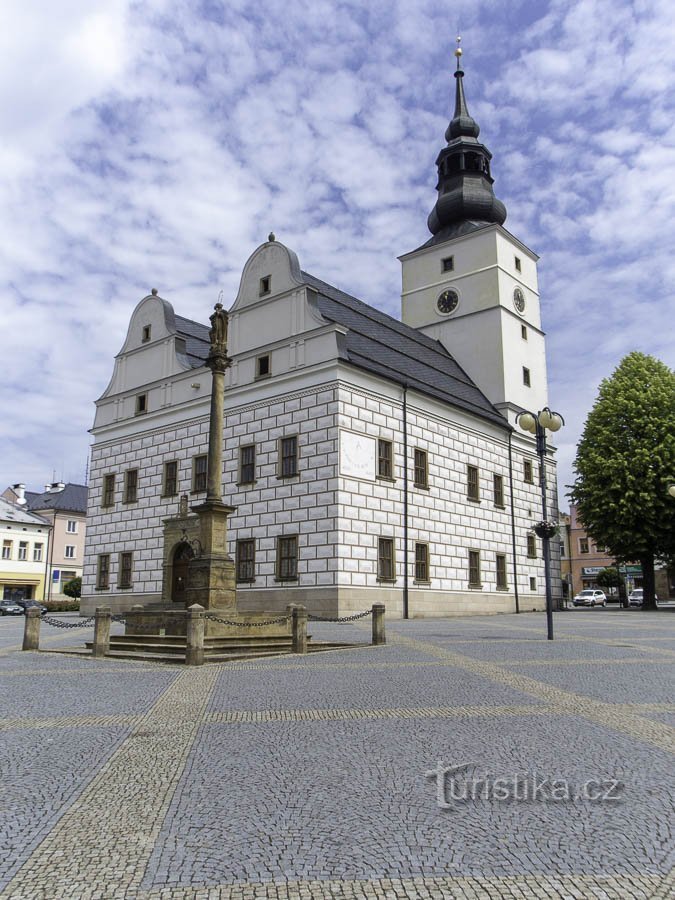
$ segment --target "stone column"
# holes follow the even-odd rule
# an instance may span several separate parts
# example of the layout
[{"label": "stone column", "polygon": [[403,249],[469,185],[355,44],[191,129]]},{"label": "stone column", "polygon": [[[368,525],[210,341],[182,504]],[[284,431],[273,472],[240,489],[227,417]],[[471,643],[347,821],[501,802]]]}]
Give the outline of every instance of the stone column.
[{"label": "stone column", "polygon": [[39,650],[40,622],[41,610],[37,607],[29,607],[25,612],[25,619],[24,634],[22,650],[27,651],[35,651]]},{"label": "stone column", "polygon": [[382,603],[375,603],[372,607],[372,645],[386,644],[385,631],[385,605]]},{"label": "stone column", "polygon": [[97,607],[95,612],[94,637],[92,651],[94,657],[104,657],[109,650],[110,642],[111,616],[111,609],[108,607]]},{"label": "stone column", "polygon": [[200,604],[194,604],[187,609],[186,614],[187,618],[186,637],[186,654],[185,661],[186,665],[196,666],[204,664],[204,637],[205,627],[204,614],[205,610]]},{"label": "stone column", "polygon": [[231,365],[231,360],[227,355],[228,317],[221,304],[217,302],[214,313],[210,318],[212,325],[210,332],[211,343],[206,365],[211,369],[212,379],[207,474],[207,501],[222,501],[222,450],[224,415],[224,377],[226,369]]},{"label": "stone column", "polygon": [[301,605],[295,605],[292,609],[292,652],[299,654],[307,654],[307,611],[305,606]]}]

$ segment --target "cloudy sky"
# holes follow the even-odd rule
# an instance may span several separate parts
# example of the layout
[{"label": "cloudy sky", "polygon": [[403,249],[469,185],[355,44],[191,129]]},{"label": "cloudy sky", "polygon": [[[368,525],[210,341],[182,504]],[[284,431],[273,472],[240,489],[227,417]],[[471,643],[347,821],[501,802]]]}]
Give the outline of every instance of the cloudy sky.
[{"label": "cloudy sky", "polygon": [[570,480],[575,446],[599,384],[633,348],[652,354],[674,367],[675,202],[675,17],[667,0],[458,0],[133,0],[59,0],[57,16],[48,0],[3,0],[0,34],[0,296],[3,372],[0,396],[0,487],[21,480],[34,490],[55,478],[83,481],[96,399],[106,387],[134,305],[154,287],[183,315],[205,321],[220,291],[233,301],[243,263],[271,230],[298,254],[302,267],[398,317],[400,305],[400,266],[396,257],[427,240],[426,218],[435,201],[435,161],[452,108],[455,34],[462,31],[468,104],[494,157],[495,192],[508,208],[507,228],[542,256],[539,270],[543,320],[548,336],[550,402],[568,421],[558,436],[561,491]]}]

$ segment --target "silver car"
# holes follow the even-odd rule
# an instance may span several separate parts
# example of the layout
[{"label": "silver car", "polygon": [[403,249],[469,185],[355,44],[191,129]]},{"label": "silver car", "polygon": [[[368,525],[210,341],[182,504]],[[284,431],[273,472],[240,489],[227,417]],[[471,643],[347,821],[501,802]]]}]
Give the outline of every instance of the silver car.
[{"label": "silver car", "polygon": [[593,607],[597,605],[605,607],[607,603],[607,599],[605,593],[599,589],[584,589],[572,599],[574,606],[589,606]]}]

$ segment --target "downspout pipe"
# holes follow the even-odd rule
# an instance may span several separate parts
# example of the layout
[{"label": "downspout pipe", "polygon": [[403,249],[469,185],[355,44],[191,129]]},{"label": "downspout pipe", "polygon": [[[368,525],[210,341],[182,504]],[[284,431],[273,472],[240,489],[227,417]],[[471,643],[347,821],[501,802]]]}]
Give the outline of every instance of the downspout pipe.
[{"label": "downspout pipe", "polygon": [[408,502],[408,450],[407,427],[407,384],[403,388],[402,422],[403,436],[403,455],[404,459],[403,472],[403,562],[404,569],[403,576],[403,619],[409,619],[409,578],[408,519],[409,515]]},{"label": "downspout pipe", "polygon": [[515,514],[513,484],[513,465],[512,436],[513,432],[510,429],[508,440],[509,481],[512,543],[513,570],[514,586],[515,612],[519,613],[518,573],[516,539]]}]

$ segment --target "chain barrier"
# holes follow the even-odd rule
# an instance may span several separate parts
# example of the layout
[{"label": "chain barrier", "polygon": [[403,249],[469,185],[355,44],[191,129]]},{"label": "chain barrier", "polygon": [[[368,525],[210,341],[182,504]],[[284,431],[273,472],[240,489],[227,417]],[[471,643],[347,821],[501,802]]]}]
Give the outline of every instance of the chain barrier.
[{"label": "chain barrier", "polygon": [[203,618],[222,624],[229,626],[242,627],[260,627],[278,624],[288,621],[291,617],[287,615],[275,619],[258,622],[247,622],[227,620],[208,613]]},{"label": "chain barrier", "polygon": [[40,618],[40,621],[53,627],[65,629],[81,628],[88,626],[96,620],[93,616],[74,623],[66,622],[43,614]]},{"label": "chain barrier", "polygon": [[308,619],[314,621],[336,623],[341,623],[354,621],[372,615],[372,609],[360,613],[351,615],[352,616],[340,617],[322,617],[308,613]]}]

